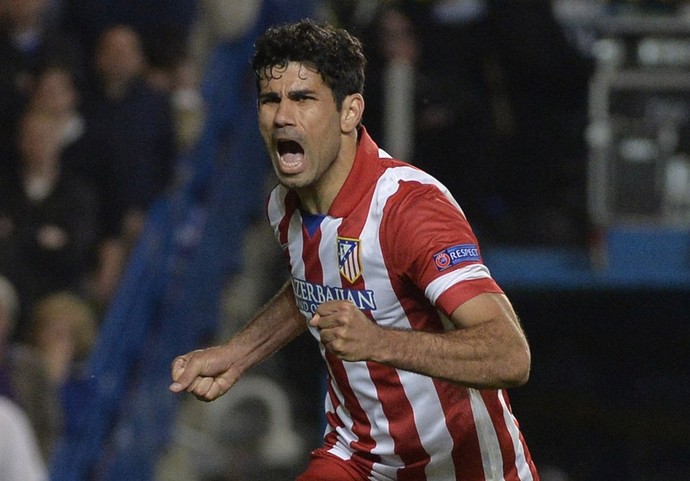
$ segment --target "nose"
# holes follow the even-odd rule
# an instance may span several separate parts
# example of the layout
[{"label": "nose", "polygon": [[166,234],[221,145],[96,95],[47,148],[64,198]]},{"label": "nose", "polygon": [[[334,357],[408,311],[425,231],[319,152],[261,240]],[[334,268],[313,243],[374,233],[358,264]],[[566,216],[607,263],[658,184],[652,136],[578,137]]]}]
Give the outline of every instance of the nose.
[{"label": "nose", "polygon": [[294,109],[292,103],[289,99],[282,99],[278,104],[276,109],[274,119],[275,126],[279,126],[294,125]]}]

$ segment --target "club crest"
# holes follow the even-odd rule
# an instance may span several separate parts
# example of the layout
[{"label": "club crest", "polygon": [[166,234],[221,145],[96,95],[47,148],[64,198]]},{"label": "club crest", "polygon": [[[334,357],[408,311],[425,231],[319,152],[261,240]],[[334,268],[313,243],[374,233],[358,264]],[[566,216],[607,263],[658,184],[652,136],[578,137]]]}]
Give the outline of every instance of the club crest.
[{"label": "club crest", "polygon": [[354,283],[361,275],[362,270],[360,256],[360,241],[361,240],[341,237],[337,237],[337,242],[338,262],[340,274],[351,283]]}]

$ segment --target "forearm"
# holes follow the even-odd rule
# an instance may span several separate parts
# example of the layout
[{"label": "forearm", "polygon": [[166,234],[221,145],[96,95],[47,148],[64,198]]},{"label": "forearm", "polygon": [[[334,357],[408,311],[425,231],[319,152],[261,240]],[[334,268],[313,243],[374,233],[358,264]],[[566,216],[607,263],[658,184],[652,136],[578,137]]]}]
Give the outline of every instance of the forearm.
[{"label": "forearm", "polygon": [[504,320],[486,321],[478,325],[442,333],[433,333],[404,330],[381,329],[377,341],[372,360],[401,369],[407,370],[476,388],[505,388],[525,384],[529,375],[530,357],[529,348],[518,326]]},{"label": "forearm", "polygon": [[239,333],[222,346],[232,353],[235,368],[242,373],[270,356],[303,332],[306,328],[306,321],[296,306],[290,282],[287,282],[280,290]]}]

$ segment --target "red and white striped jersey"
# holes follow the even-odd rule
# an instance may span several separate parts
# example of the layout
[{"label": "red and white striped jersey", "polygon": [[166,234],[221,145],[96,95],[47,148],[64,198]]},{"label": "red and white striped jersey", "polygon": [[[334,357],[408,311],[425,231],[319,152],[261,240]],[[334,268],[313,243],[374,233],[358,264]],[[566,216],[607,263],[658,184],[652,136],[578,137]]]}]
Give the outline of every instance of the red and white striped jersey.
[{"label": "red and white striped jersey", "polygon": [[[393,159],[381,151],[362,128],[354,166],[326,216],[315,217],[301,213],[296,194],[279,185],[271,193],[268,204],[268,218],[289,261],[297,306],[309,320],[320,303],[334,299],[349,299],[374,322],[386,327],[432,331],[445,330],[439,311],[448,316],[463,302],[483,292],[502,292],[481,260],[477,241],[458,204],[442,184],[419,169]],[[477,390],[372,362],[343,362],[320,347],[330,373],[326,401],[325,449],[343,459],[356,461],[371,480],[447,481],[500,480],[532,481],[539,479],[504,390]],[[317,341],[319,332],[310,327]]]}]

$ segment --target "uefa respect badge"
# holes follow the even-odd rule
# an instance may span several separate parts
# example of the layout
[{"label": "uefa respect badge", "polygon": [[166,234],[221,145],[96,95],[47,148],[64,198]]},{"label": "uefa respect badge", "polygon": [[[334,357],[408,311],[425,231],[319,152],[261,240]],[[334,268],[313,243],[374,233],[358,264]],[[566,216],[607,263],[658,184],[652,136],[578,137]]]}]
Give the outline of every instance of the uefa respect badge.
[{"label": "uefa respect badge", "polygon": [[433,255],[433,261],[439,271],[442,271],[461,263],[466,262],[473,262],[480,261],[480,255],[477,245],[473,244],[462,244],[447,248]]}]

